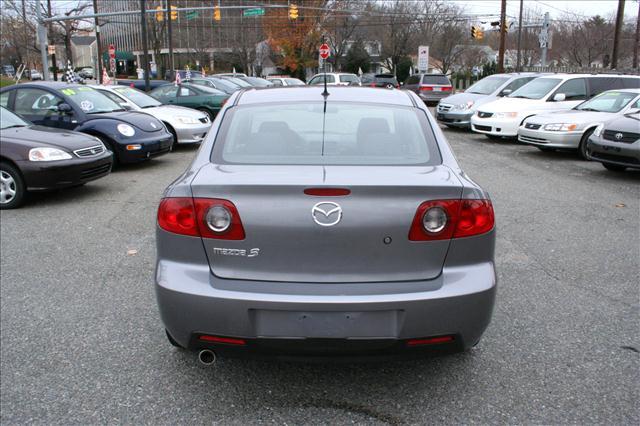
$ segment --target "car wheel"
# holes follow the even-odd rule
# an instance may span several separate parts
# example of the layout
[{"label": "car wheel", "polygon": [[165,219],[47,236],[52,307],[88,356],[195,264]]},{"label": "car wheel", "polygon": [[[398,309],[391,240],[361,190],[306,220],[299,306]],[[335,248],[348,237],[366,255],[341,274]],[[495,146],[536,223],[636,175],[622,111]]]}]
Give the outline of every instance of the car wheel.
[{"label": "car wheel", "polygon": [[12,164],[5,162],[0,162],[0,209],[11,209],[19,207],[22,203],[26,192],[24,182],[20,173]]},{"label": "car wheel", "polygon": [[551,152],[555,151],[555,148],[541,146],[537,146],[537,147],[540,151],[547,152]]},{"label": "car wheel", "polygon": [[601,164],[607,169],[607,170],[617,172],[621,172],[627,169],[626,168],[625,166],[624,166],[612,164],[604,163]]},{"label": "car wheel", "polygon": [[209,109],[205,108],[199,108],[197,109],[201,111],[208,115],[209,118],[211,122],[214,120],[214,116],[212,112]]},{"label": "car wheel", "polygon": [[117,154],[113,147],[113,145],[108,141],[107,141],[105,137],[100,136],[96,136],[97,138],[101,140],[101,141],[109,152],[111,152],[113,157],[113,166],[111,167],[115,168],[117,165],[119,161],[118,160]]},{"label": "car wheel", "polygon": [[588,160],[587,151],[588,140],[592,133],[593,133],[595,129],[590,129],[585,132],[582,137],[578,148],[578,152],[581,158],[585,160]]},{"label": "car wheel", "polygon": [[176,341],[173,338],[165,328],[165,332],[168,340],[172,346],[182,349],[184,349],[185,348]]},{"label": "car wheel", "polygon": [[164,122],[165,126],[170,133],[172,134],[173,138],[173,140],[170,148],[170,152],[175,151],[173,150],[177,147],[178,141],[177,135],[175,131],[172,126],[171,127],[168,123]]}]

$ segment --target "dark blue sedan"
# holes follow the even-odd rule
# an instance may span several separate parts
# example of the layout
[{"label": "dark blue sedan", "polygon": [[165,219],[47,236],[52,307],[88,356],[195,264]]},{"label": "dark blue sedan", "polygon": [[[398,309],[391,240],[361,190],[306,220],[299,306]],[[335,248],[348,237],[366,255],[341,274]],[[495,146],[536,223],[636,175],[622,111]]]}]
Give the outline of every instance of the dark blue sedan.
[{"label": "dark blue sedan", "polygon": [[122,107],[91,87],[57,82],[43,82],[41,83],[27,83],[4,88],[0,93],[0,101],[3,106],[35,124],[50,127],[78,131],[98,137],[114,155],[114,161],[121,163],[132,163],[146,160],[154,156],[165,154],[171,150],[173,137],[159,120],[148,114],[140,112],[125,111]]}]

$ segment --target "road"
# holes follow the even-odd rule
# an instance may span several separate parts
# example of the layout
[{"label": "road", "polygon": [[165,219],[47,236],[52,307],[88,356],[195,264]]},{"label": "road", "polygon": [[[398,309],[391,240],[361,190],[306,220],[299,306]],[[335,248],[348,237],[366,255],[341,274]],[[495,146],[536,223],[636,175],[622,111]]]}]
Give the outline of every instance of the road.
[{"label": "road", "polygon": [[1,213],[1,373],[0,420],[2,424],[43,423],[207,423],[228,424],[271,423],[292,424],[371,423],[375,424],[448,423],[583,423],[640,424],[640,325],[639,304],[640,172],[613,174],[598,164],[578,160],[574,154],[546,153],[508,141],[493,141],[466,132],[446,131],[447,137],[466,172],[491,192],[496,212],[498,229],[497,256],[499,291],[493,321],[479,346],[469,353],[414,361],[392,361],[380,364],[310,364],[223,359],[211,367],[200,366],[195,355],[172,348],[166,341],[159,318],[152,285],[155,211],[164,187],[187,166],[195,151],[190,147],[141,165],[124,168],[101,180],[76,189],[34,196],[23,209]]}]

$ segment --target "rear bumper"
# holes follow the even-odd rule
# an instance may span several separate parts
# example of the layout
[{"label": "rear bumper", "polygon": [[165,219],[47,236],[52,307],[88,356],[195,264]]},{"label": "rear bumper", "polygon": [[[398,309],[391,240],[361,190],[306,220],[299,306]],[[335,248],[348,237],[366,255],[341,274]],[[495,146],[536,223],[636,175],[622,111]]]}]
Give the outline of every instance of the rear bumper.
[{"label": "rear bumper", "polygon": [[604,139],[591,136],[588,141],[588,147],[587,151],[589,159],[591,160],[609,164],[623,166],[631,168],[640,169],[640,142],[637,141],[631,144],[608,141]]},{"label": "rear bumper", "polygon": [[582,137],[583,131],[571,132],[559,132],[540,130],[527,129],[522,126],[518,130],[518,141],[524,143],[531,145],[565,149],[577,149],[580,143]]},{"label": "rear bumper", "polygon": [[419,91],[417,94],[423,101],[428,102],[432,102],[439,101],[442,99],[452,95],[452,91]]},{"label": "rear bumper", "polygon": [[[159,260],[156,267],[155,286],[161,317],[167,330],[178,343],[191,349],[209,348],[247,352],[293,355],[383,355],[399,352],[416,352],[424,348],[407,345],[408,339],[438,336],[455,336],[454,342],[443,345],[458,350],[469,348],[478,342],[490,321],[496,293],[496,277],[493,262],[485,262],[467,266],[445,267],[439,277],[430,281],[380,283],[328,284],[254,282],[220,279],[211,274],[208,265]],[[247,343],[240,347],[219,343],[203,342],[197,338],[202,334],[244,339]]]}]

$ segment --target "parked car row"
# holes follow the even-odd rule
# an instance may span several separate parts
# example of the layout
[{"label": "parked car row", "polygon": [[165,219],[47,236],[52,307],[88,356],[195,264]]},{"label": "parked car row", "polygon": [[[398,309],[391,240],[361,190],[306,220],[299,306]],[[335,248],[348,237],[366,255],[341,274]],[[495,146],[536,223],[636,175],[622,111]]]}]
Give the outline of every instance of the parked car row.
[{"label": "parked car row", "polygon": [[[438,103],[436,110],[437,120],[449,127],[465,128],[483,134],[492,139],[515,138],[522,143],[534,146],[544,151],[565,150],[576,150],[582,158],[601,161],[610,170],[623,170],[627,167],[640,169],[640,129],[637,117],[640,107],[640,76],[601,74],[547,74],[517,73],[493,75],[479,81],[464,92],[444,98]],[[608,137],[603,141],[605,130]]]},{"label": "parked car row", "polygon": [[47,190],[80,185],[107,175],[114,165],[143,161],[169,152],[176,143],[200,143],[206,135],[214,118],[228,96],[214,89],[188,84],[178,86],[167,84],[159,89],[156,98],[128,86],[90,86],[57,82],[19,84],[3,88],[0,92],[0,102],[2,113],[2,125],[0,131],[0,208],[15,208],[21,204],[27,192]]}]

